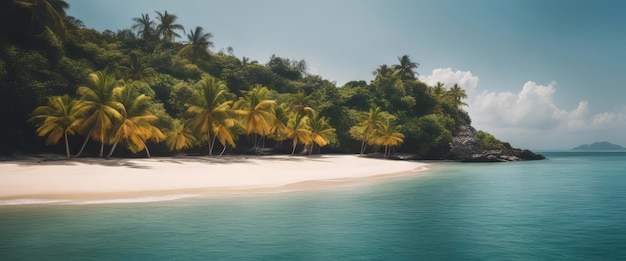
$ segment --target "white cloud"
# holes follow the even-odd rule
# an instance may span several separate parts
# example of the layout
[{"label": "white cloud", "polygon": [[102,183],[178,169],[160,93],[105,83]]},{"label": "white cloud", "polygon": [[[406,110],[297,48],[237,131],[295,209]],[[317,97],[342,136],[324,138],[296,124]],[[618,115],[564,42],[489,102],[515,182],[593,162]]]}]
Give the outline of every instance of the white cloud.
[{"label": "white cloud", "polygon": [[591,123],[595,126],[600,126],[606,128],[617,128],[621,123],[626,122],[626,107],[609,112],[604,112],[594,115]]},{"label": "white cloud", "polygon": [[452,86],[456,84],[465,89],[468,94],[473,94],[477,87],[479,82],[479,77],[472,74],[471,71],[454,71],[450,68],[439,68],[432,71],[431,75],[425,76],[419,76],[419,80],[428,84],[432,86],[439,82],[443,83],[447,86]]},{"label": "white cloud", "polygon": [[514,145],[537,148],[564,148],[600,140],[607,140],[618,143],[626,141],[619,130],[626,128],[626,107],[621,108],[606,112],[592,113],[588,102],[583,100],[574,108],[561,108],[555,104],[554,98],[557,93],[557,84],[554,82],[544,85],[529,81],[524,84],[519,92],[498,92],[479,89],[479,78],[468,71],[454,71],[450,68],[434,69],[431,75],[421,76],[420,80],[432,85],[441,82],[449,86],[458,83],[468,91],[469,96],[467,109],[476,128],[485,130],[504,140],[509,141]]},{"label": "white cloud", "polygon": [[587,102],[581,101],[576,109],[570,111],[558,108],[553,101],[553,96],[556,91],[556,83],[553,82],[547,85],[539,85],[530,81],[523,85],[522,90],[518,93],[505,92],[495,93],[497,92],[484,91],[469,100],[469,111],[475,122],[501,128],[516,128],[544,130],[557,128],[561,125],[576,126],[584,125],[579,121],[588,113]]}]

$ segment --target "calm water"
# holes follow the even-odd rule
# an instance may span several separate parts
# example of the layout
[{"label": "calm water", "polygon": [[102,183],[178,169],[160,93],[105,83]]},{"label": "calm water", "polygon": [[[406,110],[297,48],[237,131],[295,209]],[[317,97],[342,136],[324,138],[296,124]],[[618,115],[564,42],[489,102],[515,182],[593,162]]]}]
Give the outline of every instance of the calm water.
[{"label": "calm water", "polygon": [[233,195],[220,198],[195,198],[162,202],[121,204],[0,206],[0,260],[165,260],[169,259],[192,260],[234,259],[239,260],[441,260],[614,260],[626,258],[626,153],[601,153],[545,152],[549,160],[533,162],[496,164],[470,164],[448,163],[435,166],[430,175],[423,177],[405,177],[312,191],[248,195]]}]

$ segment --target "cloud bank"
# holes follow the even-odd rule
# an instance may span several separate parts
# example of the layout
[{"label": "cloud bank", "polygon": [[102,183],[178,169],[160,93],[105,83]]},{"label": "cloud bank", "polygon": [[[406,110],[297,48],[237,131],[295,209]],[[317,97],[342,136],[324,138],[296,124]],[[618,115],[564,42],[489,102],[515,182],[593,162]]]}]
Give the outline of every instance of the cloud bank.
[{"label": "cloud bank", "polygon": [[609,111],[596,113],[591,113],[590,104],[582,99],[575,108],[561,108],[555,104],[554,98],[557,93],[557,83],[553,82],[544,85],[529,81],[523,84],[518,92],[498,92],[487,90],[479,90],[479,77],[474,75],[469,71],[454,71],[450,68],[434,69],[430,75],[422,76],[420,80],[430,85],[441,82],[449,86],[457,83],[466,90],[469,96],[466,109],[469,113],[476,128],[485,130],[492,133],[503,140],[509,141],[515,146],[528,147],[542,149],[566,149],[582,144],[602,140],[606,140],[624,145],[626,141],[619,130],[626,128],[626,106]]},{"label": "cloud bank", "polygon": [[431,74],[426,76],[420,76],[419,80],[428,84],[432,86],[439,82],[443,83],[447,86],[452,86],[457,83],[460,86],[465,89],[468,94],[473,94],[478,86],[479,81],[479,77],[472,74],[471,71],[454,71],[450,68],[439,68],[433,70]]}]

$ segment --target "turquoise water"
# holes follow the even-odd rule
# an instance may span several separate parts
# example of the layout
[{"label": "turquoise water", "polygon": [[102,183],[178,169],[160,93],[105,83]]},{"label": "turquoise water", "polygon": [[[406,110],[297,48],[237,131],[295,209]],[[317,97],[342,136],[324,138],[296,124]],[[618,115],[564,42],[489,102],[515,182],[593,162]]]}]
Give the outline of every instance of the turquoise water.
[{"label": "turquoise water", "polygon": [[532,162],[493,164],[474,164],[448,163],[436,164],[427,176],[408,176],[310,191],[247,195],[231,195],[218,198],[192,198],[160,202],[117,204],[0,206],[0,260],[288,260],[593,260],[617,260],[626,258],[626,152],[544,152],[548,160]]}]

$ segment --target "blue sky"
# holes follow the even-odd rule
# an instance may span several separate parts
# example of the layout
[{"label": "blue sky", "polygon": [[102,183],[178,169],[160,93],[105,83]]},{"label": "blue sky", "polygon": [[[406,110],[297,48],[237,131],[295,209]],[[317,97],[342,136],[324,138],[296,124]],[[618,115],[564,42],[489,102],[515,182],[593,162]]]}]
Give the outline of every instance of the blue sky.
[{"label": "blue sky", "polygon": [[269,0],[265,1],[241,0],[226,1],[116,0],[98,1],[66,0],[70,5],[68,13],[82,20],[86,26],[102,31],[130,28],[132,18],[147,13],[154,17],[154,11],[166,11],[179,16],[178,22],[188,30],[200,25],[214,35],[215,51],[232,46],[237,57],[245,56],[265,64],[272,54],[287,58],[306,60],[310,72],[341,84],[351,80],[373,80],[372,71],[382,64],[395,64],[398,56],[406,54],[421,65],[417,70],[423,81],[433,84],[439,81],[449,84],[459,83],[470,93],[468,110],[476,128],[488,131],[515,146],[536,149],[568,149],[581,144],[604,140],[626,146],[626,101],[626,16],[626,1],[510,0],[437,1],[401,0],[380,1],[354,0],[332,1]]}]

